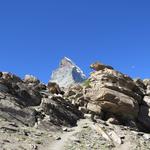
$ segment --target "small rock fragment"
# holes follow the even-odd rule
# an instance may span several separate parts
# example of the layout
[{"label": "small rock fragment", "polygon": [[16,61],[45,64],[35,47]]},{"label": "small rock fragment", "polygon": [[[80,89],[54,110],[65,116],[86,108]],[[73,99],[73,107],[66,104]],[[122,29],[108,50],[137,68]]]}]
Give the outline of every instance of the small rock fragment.
[{"label": "small rock fragment", "polygon": [[143,136],[145,140],[150,140],[150,134],[144,134]]},{"label": "small rock fragment", "polygon": [[59,136],[54,139],[56,140],[61,140],[61,136],[60,138]]},{"label": "small rock fragment", "polygon": [[67,133],[68,129],[66,127],[62,129],[64,130],[62,131],[66,131]]}]

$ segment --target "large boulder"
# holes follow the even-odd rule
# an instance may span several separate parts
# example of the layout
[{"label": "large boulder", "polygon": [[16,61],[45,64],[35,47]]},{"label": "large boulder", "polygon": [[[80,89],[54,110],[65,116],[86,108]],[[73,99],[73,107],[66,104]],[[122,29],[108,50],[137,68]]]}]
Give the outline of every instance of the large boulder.
[{"label": "large boulder", "polygon": [[150,130],[150,79],[144,79],[143,82],[146,88],[145,90],[145,94],[142,102],[142,105],[140,105],[140,109],[138,119],[142,126],[147,129]]},{"label": "large boulder", "polygon": [[139,105],[142,101],[142,98],[143,94],[141,91],[131,78],[119,72],[112,69],[104,68],[103,70],[97,71],[91,74],[90,78],[88,79],[88,83],[87,87],[84,92],[85,94],[85,98],[89,100],[89,102],[97,105],[101,107],[103,111],[109,112],[125,119],[136,119],[138,116],[139,109]]},{"label": "large boulder", "polygon": [[34,126],[34,125],[36,121],[36,111],[29,106],[35,106],[40,104],[41,102],[41,96],[38,90],[36,90],[34,86],[30,87],[20,79],[20,78],[13,74],[5,72],[3,72],[1,73],[0,82],[0,117],[5,118],[6,120],[14,122],[18,124],[21,124],[29,126]]},{"label": "large boulder", "polygon": [[99,62],[96,62],[92,64],[91,63],[90,68],[91,68],[95,70],[96,71],[102,70],[106,68],[109,69],[113,69],[113,67],[103,64]]},{"label": "large boulder", "polygon": [[72,102],[71,103],[77,107],[81,107],[79,106],[84,107],[86,107],[87,103],[87,100],[84,98],[83,87],[81,84],[74,84],[74,85],[68,88],[65,92],[64,96],[68,99],[70,99],[68,100]]},{"label": "large boulder", "polygon": [[35,110],[28,107],[24,107],[24,106],[20,104],[20,99],[17,98],[9,94],[3,93],[1,91],[0,96],[1,94],[0,99],[0,117],[1,117],[7,120],[7,121],[14,122],[17,124],[19,124],[29,126],[34,126],[34,125],[36,121],[36,112]]},{"label": "large boulder", "polygon": [[83,82],[86,78],[86,77],[82,70],[69,59],[65,57],[61,60],[61,62],[59,68],[54,71],[53,72],[51,77],[50,82],[56,82],[61,87],[68,87],[73,84],[75,83],[79,83]]},{"label": "large boulder", "polygon": [[68,126],[72,126],[76,125],[77,121],[78,120],[83,117],[83,114],[73,105],[68,101],[67,101],[61,97],[59,96],[52,96],[48,98],[43,98],[42,101],[41,106],[45,114],[49,116],[50,120],[50,122],[51,122],[56,125],[60,126],[61,125]]},{"label": "large boulder", "polygon": [[2,75],[0,79],[0,91],[3,92],[10,94],[14,97],[18,98],[23,105],[31,106],[38,105],[41,103],[41,97],[40,90],[42,90],[46,88],[43,84],[39,82],[35,84],[27,82],[25,82],[15,75],[10,73],[4,72],[2,72]]},{"label": "large boulder", "polygon": [[110,112],[119,116],[126,118],[132,119],[137,117],[139,109],[138,104],[138,102],[133,98],[128,96],[123,93],[106,88],[102,88],[99,90],[95,90],[98,88],[93,88],[95,89],[89,89],[86,95],[86,96],[90,97],[90,102],[91,102],[99,106],[105,111]]}]

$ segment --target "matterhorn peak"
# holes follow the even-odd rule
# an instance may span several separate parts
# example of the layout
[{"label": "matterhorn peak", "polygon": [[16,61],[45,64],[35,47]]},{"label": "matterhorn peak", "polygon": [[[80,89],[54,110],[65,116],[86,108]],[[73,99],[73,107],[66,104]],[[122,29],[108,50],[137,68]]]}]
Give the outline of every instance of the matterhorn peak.
[{"label": "matterhorn peak", "polygon": [[60,64],[60,68],[61,67],[67,66],[70,67],[74,66],[74,62],[72,62],[72,60],[67,57],[65,57],[61,60]]},{"label": "matterhorn peak", "polygon": [[50,82],[55,82],[60,85],[59,86],[63,87],[67,87],[70,86],[70,85],[75,83],[79,83],[83,82],[86,78],[86,76],[80,68],[70,59],[66,57],[64,57],[60,62],[59,68],[54,71],[53,71]]}]

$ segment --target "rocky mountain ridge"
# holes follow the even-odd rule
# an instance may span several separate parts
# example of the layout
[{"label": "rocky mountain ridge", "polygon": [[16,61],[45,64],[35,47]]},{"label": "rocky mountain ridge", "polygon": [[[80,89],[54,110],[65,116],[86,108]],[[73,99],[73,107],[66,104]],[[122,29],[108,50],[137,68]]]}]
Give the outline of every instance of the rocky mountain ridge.
[{"label": "rocky mountain ridge", "polygon": [[[56,148],[68,150],[72,149],[75,150],[87,150],[112,149],[117,150],[122,149],[131,150],[142,149],[144,150],[150,147],[149,141],[150,139],[150,117],[149,113],[150,109],[150,79],[143,80],[139,79],[134,80],[127,75],[121,73],[115,70],[113,67],[96,62],[90,66],[95,70],[87,80],[82,70],[74,64],[70,59],[64,58],[60,64],[60,68],[53,73],[52,78],[47,85],[43,84],[35,77],[27,74],[24,79],[22,79],[13,74],[5,72],[0,72],[0,131],[1,135],[0,142],[0,149],[12,150],[15,149],[45,149],[49,150]],[[74,140],[70,139],[71,136]]]}]

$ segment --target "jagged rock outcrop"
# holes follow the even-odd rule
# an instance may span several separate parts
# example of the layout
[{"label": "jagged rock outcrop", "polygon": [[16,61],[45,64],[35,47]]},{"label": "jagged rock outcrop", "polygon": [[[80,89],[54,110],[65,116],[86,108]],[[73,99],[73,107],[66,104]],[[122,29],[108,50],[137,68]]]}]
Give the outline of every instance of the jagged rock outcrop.
[{"label": "jagged rock outcrop", "polygon": [[[64,96],[68,98],[78,109],[85,113],[89,113],[97,115],[102,118],[110,120],[109,119],[109,118],[118,119],[126,124],[128,120],[132,120],[143,130],[150,130],[150,125],[149,127],[150,121],[150,80],[148,79],[143,80],[139,79],[134,79],[134,80],[128,76],[121,73],[115,70],[111,67],[107,67],[107,65],[99,64],[95,66],[94,67],[95,63],[91,65],[93,69],[97,71],[94,72],[90,74],[92,75],[82,84],[76,84],[72,86],[67,90],[66,91]],[[133,122],[128,122],[128,123],[133,125]]]},{"label": "jagged rock outcrop", "polygon": [[63,95],[67,98],[69,98],[69,99],[72,103],[74,105],[77,107],[83,107],[87,105],[87,100],[84,98],[83,87],[81,84],[76,84],[70,87],[65,91],[65,95]]},{"label": "jagged rock outcrop", "polygon": [[18,77],[10,73],[8,73],[4,72],[0,78],[0,117],[5,118],[6,120],[15,122],[18,124],[22,124],[30,126],[32,126],[35,124],[36,120],[36,111],[29,107],[30,106],[36,105],[40,104],[41,100],[41,96],[38,90],[37,92],[34,87],[31,88]]},{"label": "jagged rock outcrop", "polygon": [[[68,144],[68,149],[81,149],[84,147],[93,149],[93,144],[96,146],[94,149],[112,149],[116,150],[121,149],[138,149],[148,149],[149,147],[150,134],[146,134],[143,132],[150,132],[150,80],[133,79],[126,75],[116,71],[113,67],[99,63],[92,64],[91,67],[94,71],[86,81],[85,76],[81,70],[70,60],[68,58],[64,58],[60,64],[60,68],[53,73],[53,79],[46,85],[40,82],[40,80],[31,75],[26,75],[24,79],[22,79],[13,74],[5,72],[0,72],[0,131],[2,135],[0,137],[0,149],[16,149],[16,144],[20,150],[24,148],[29,149],[46,149],[53,148],[53,144],[46,145],[50,140],[60,140],[67,136],[69,143],[70,135],[76,136],[78,144],[74,141],[70,144]],[[55,141],[54,144],[56,148],[54,149],[61,149],[64,145],[57,147],[57,142]],[[23,139],[18,141],[18,137]],[[56,135],[62,134],[62,137]],[[19,146],[23,144],[23,148]],[[24,147],[24,140],[26,144]],[[66,133],[64,137],[64,132]]]},{"label": "jagged rock outcrop", "polygon": [[51,77],[50,82],[56,82],[61,87],[68,87],[73,84],[75,83],[79,83],[83,82],[86,78],[86,77],[82,70],[69,59],[66,57],[64,57],[61,61],[59,68],[54,71],[53,72]]},{"label": "jagged rock outcrop", "polygon": [[[45,120],[50,123],[58,126],[63,125],[69,126],[74,125],[75,125],[78,119],[82,117],[82,113],[69,102],[66,101],[61,97],[50,93],[47,86],[42,83],[35,77],[30,75],[26,76],[24,80],[22,80],[18,77],[10,73],[2,72],[1,71],[0,84],[0,118],[4,118],[8,121],[12,121],[18,124],[20,124],[28,126],[33,126],[37,123],[40,124],[48,116],[50,117],[50,120]],[[58,94],[62,94],[60,93],[55,93]],[[40,123],[37,121],[40,120]],[[42,99],[46,99],[46,103],[45,100]]]},{"label": "jagged rock outcrop", "polygon": [[[76,90],[76,87],[72,86],[65,94],[69,99],[71,99],[72,103],[75,103],[79,108],[85,112],[92,112],[96,114],[101,116],[102,111],[111,116],[115,115],[116,116],[122,120],[136,120],[138,117],[139,110],[139,106],[141,105],[144,94],[144,90],[145,86],[139,81],[133,81],[130,77],[119,72],[115,70],[111,67],[103,67],[103,69],[101,69],[95,72],[91,73],[91,75],[88,80],[87,80],[82,84],[78,85],[79,88],[80,86],[80,90]],[[105,118],[109,118],[108,116]],[[108,65],[103,65],[106,66]]]},{"label": "jagged rock outcrop", "polygon": [[41,96],[38,90],[42,85],[40,84],[41,83],[32,85],[30,84],[25,82],[18,77],[10,73],[1,73],[3,74],[1,78],[0,79],[0,83],[1,87],[0,91],[4,93],[12,95],[12,97],[16,97],[14,98],[19,99],[18,102],[23,105],[26,106],[39,105],[41,102]]},{"label": "jagged rock outcrop", "polygon": [[148,79],[144,79],[142,83],[144,84],[144,88],[143,89],[145,92],[143,100],[141,106],[140,104],[140,109],[138,119],[146,129],[150,130],[150,80]]},{"label": "jagged rock outcrop", "polygon": [[71,103],[66,101],[66,100],[59,96],[52,96],[48,98],[43,98],[42,100],[41,107],[43,111],[49,118],[50,122],[54,123],[53,124],[61,126],[61,125],[68,126],[68,125],[72,126],[76,125],[78,119],[83,118],[83,114],[75,108],[76,107],[71,104]]},{"label": "jagged rock outcrop", "polygon": [[[149,147],[150,134],[144,133],[150,131],[150,80],[133,79],[128,76],[116,71],[113,67],[99,63],[95,63],[91,65],[91,68],[95,70],[86,81],[85,76],[81,70],[70,60],[68,58],[64,58],[60,64],[60,68],[53,73],[52,80],[46,85],[40,82],[40,80],[31,75],[26,75],[24,79],[22,79],[13,74],[6,72],[0,72],[0,134],[1,132],[0,141],[0,149],[57,149],[62,149],[63,145],[57,147],[56,139],[61,143],[67,136],[67,140],[72,139],[74,140],[69,145],[68,149],[82,149],[83,147],[93,149],[112,149],[116,150],[121,149],[148,149]],[[69,137],[74,135],[77,139],[71,138]],[[54,148],[53,143],[47,144],[47,143],[54,141]]]},{"label": "jagged rock outcrop", "polygon": [[101,106],[104,111],[107,111],[123,117],[132,119],[138,117],[139,107],[140,102],[141,104],[142,98],[142,94],[143,94],[138,87],[131,78],[117,71],[110,69],[106,68],[103,70],[97,71],[93,73],[89,79],[89,83],[90,87],[86,88],[85,92],[85,96],[93,103],[98,105]]}]

